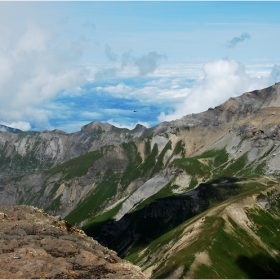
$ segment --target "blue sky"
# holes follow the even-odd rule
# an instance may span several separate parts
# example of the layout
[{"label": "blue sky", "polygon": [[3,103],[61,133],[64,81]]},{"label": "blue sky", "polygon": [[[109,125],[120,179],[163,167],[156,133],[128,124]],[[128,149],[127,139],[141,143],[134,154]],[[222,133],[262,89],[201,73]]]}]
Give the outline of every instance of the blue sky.
[{"label": "blue sky", "polygon": [[244,92],[269,86],[280,80],[280,2],[161,2],[117,2],[25,2],[0,2],[0,123],[26,130],[61,129],[68,132],[80,131],[81,126],[93,121],[109,122],[119,127],[133,128],[138,123],[151,127],[162,121],[177,119],[188,114],[204,111]]}]

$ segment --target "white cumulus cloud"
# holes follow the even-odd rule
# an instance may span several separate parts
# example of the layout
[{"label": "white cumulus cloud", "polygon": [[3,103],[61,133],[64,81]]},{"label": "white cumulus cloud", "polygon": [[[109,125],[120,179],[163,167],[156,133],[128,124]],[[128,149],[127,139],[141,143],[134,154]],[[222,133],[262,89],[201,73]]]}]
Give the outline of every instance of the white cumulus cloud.
[{"label": "white cumulus cloud", "polygon": [[15,128],[19,129],[23,131],[29,131],[31,128],[31,126],[29,122],[25,122],[19,121],[18,122],[6,123],[2,123],[5,125],[9,127]]},{"label": "white cumulus cloud", "polygon": [[66,60],[65,55],[51,48],[52,38],[48,32],[38,26],[28,22],[26,25],[22,26],[21,31],[16,38],[11,35],[13,28],[2,35],[6,42],[6,48],[0,48],[0,96],[1,100],[0,107],[0,123],[20,124],[24,130],[31,128],[23,124],[32,123],[33,128],[40,129],[45,129],[50,127],[48,119],[49,112],[42,109],[47,103],[61,91],[73,90],[86,82],[85,75],[85,68],[75,65],[76,59],[72,64],[71,59]]},{"label": "white cumulus cloud", "polygon": [[214,107],[226,101],[228,98],[238,96],[245,92],[256,89],[260,89],[270,85],[275,78],[275,77],[279,77],[279,70],[276,66],[273,72],[273,76],[256,78],[258,77],[251,77],[246,71],[245,66],[234,60],[220,59],[205,64],[203,67],[204,76],[200,83],[193,87],[189,92],[182,103],[176,106],[174,112],[167,114],[162,111],[158,118],[159,121],[168,121],[180,118],[191,113],[198,113],[206,110],[210,107]]}]

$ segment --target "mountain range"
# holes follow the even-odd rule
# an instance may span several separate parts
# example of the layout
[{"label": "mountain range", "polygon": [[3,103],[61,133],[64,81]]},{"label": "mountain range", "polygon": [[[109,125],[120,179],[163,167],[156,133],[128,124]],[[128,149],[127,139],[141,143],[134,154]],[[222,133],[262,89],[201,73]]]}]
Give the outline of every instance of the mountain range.
[{"label": "mountain range", "polygon": [[270,87],[244,93],[202,113],[188,115],[178,120],[162,123],[150,129],[138,124],[132,131],[105,123],[93,122],[84,126],[77,133],[68,133],[58,130],[38,132],[28,132],[14,131],[1,125],[0,140],[0,204],[9,206],[23,204],[41,208],[49,214],[57,215],[79,228],[105,246],[116,251],[119,255],[139,266],[148,278],[279,278],[280,248],[279,242],[280,232],[279,222],[280,216],[280,164],[280,82]]}]

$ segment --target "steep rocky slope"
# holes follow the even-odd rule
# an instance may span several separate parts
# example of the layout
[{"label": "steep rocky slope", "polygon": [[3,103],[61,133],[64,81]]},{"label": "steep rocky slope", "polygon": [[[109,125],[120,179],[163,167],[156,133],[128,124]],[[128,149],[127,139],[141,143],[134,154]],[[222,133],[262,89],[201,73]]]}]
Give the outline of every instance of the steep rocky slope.
[{"label": "steep rocky slope", "polygon": [[[71,223],[81,227],[101,243],[114,249],[122,256],[127,258],[138,264],[154,277],[193,276],[187,273],[192,263],[179,268],[180,273],[174,272],[171,264],[174,256],[174,263],[179,262],[172,247],[161,247],[157,249],[149,244],[157,244],[167,235],[173,240],[187,224],[203,213],[224,204],[230,206],[236,197],[247,199],[247,194],[252,193],[257,197],[267,188],[272,188],[279,183],[280,175],[280,122],[280,83],[266,89],[245,93],[203,113],[187,115],[181,119],[162,123],[151,129],[138,125],[134,130],[118,129],[108,124],[92,123],[82,128],[81,132],[69,134],[58,131],[29,134],[0,133],[3,140],[1,163],[7,175],[0,182],[0,204],[6,205],[25,204],[32,205],[45,209],[48,213],[61,216]],[[155,266],[149,253],[146,262],[141,259],[140,252],[150,252],[156,251],[159,256],[166,251],[170,260],[170,265]],[[197,247],[190,256],[191,260],[203,258],[204,252]],[[32,173],[11,178],[17,168],[28,171]],[[278,212],[273,208],[273,212],[269,213],[269,219],[279,220]],[[45,152],[51,154],[49,163],[39,160]],[[33,171],[33,160],[37,165],[44,164],[43,171]],[[236,278],[219,272],[215,278],[220,276]],[[210,230],[211,222],[205,224],[205,231]],[[234,242],[238,242],[240,232],[236,232]],[[249,277],[247,273],[240,273],[240,277]],[[21,149],[27,153],[19,157]],[[254,241],[261,246],[260,238]],[[270,244],[271,248],[277,250],[277,246]],[[272,262],[278,262],[274,255]],[[47,139],[45,147],[42,139]],[[198,239],[204,238],[202,232]],[[269,240],[269,234],[263,238]],[[254,256],[246,254],[247,258]],[[240,253],[235,256],[241,257]]]},{"label": "steep rocky slope", "polygon": [[28,206],[0,206],[0,270],[2,279],[10,278],[17,279],[21,278],[28,279],[34,278],[55,279],[62,279],[69,278],[74,279],[113,278],[145,278],[139,268],[117,257],[116,253],[102,246],[97,242],[91,238],[86,236],[83,231],[71,226],[68,222],[62,220],[58,220],[39,209]]},{"label": "steep rocky slope", "polygon": [[181,224],[173,230],[162,236],[143,249],[132,255],[128,259],[141,266],[147,277],[156,278],[227,278],[240,278],[275,279],[280,277],[280,248],[279,244],[280,232],[279,224],[280,216],[280,185],[270,187],[264,186],[257,190],[251,190],[229,199]]}]

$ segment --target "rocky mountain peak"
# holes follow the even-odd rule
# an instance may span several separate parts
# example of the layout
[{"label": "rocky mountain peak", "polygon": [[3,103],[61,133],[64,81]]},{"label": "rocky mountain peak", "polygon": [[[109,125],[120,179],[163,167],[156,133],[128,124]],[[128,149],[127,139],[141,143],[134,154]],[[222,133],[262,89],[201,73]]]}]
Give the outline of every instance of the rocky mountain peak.
[{"label": "rocky mountain peak", "polygon": [[55,130],[45,130],[41,133],[54,134],[59,134],[65,135],[69,134],[65,132],[65,131],[57,129],[53,129]]},{"label": "rocky mountain peak", "polygon": [[108,123],[103,123],[96,121],[95,121],[85,125],[81,128],[82,133],[83,132],[101,133],[108,132],[113,128],[115,128],[114,126]]},{"label": "rocky mountain peak", "polygon": [[258,113],[261,110],[272,108],[276,108],[279,109],[280,105],[280,83],[276,83],[276,84],[267,88],[244,93],[239,96],[234,98],[230,98],[224,103],[214,108],[209,108],[207,111],[196,114],[190,114],[185,116],[178,120],[163,123],[159,124],[159,128],[174,126],[172,127],[189,126],[216,126],[233,122],[243,119],[250,115]]},{"label": "rocky mountain peak", "polygon": [[247,92],[238,97],[234,98],[235,101],[241,105],[242,104],[254,106],[254,107],[259,108],[279,107],[280,105],[280,83],[276,83],[275,85],[259,90],[255,90],[250,92]]},{"label": "rocky mountain peak", "polygon": [[138,130],[146,129],[146,127],[140,124],[137,124],[133,130],[133,131]]}]

